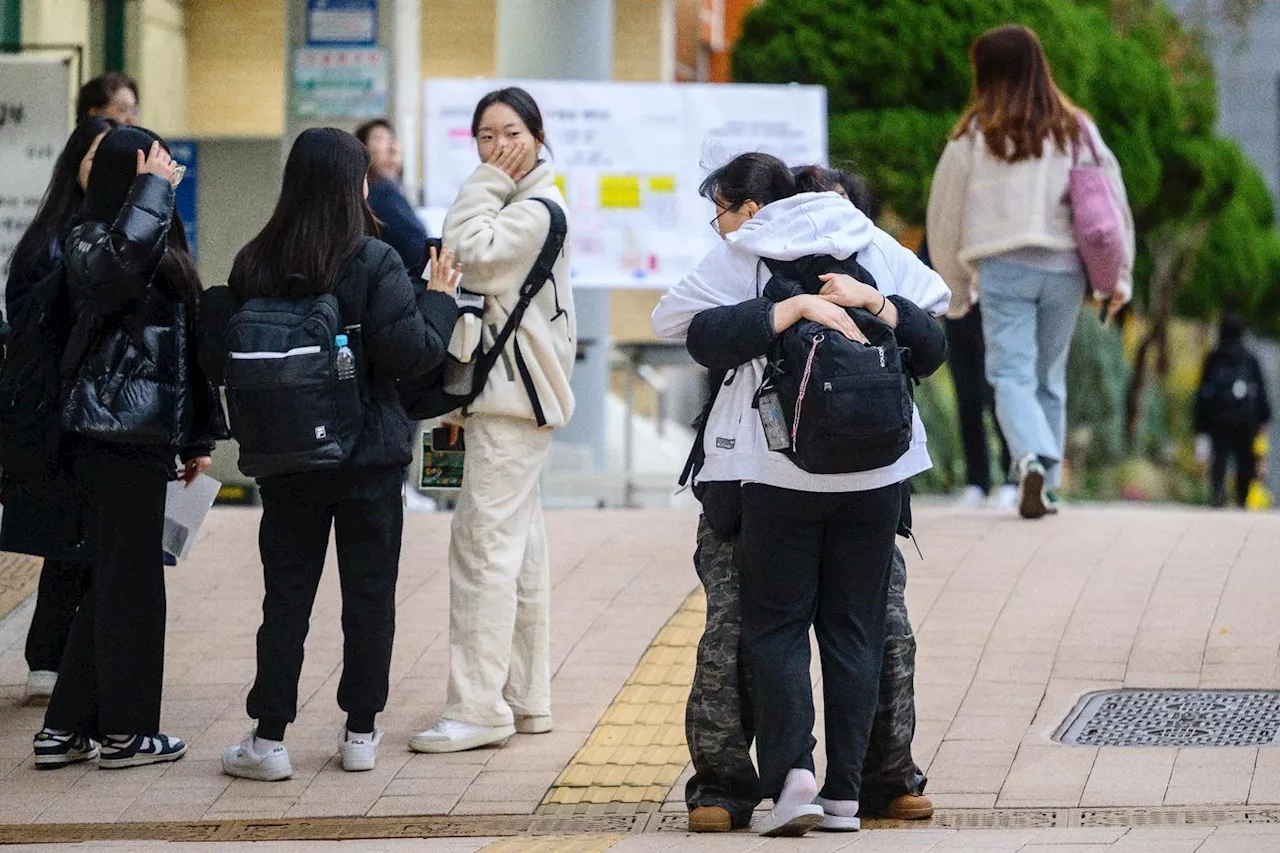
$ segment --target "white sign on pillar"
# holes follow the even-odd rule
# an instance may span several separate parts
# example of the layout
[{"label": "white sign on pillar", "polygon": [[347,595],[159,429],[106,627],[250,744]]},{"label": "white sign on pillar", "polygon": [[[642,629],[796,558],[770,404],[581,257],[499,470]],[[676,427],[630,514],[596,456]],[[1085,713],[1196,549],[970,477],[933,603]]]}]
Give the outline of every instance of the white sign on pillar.
[{"label": "white sign on pillar", "polygon": [[0,294],[6,279],[9,259],[15,246],[37,211],[52,174],[53,168],[69,133],[70,99],[70,65],[62,59],[31,59],[19,56],[0,57]]}]

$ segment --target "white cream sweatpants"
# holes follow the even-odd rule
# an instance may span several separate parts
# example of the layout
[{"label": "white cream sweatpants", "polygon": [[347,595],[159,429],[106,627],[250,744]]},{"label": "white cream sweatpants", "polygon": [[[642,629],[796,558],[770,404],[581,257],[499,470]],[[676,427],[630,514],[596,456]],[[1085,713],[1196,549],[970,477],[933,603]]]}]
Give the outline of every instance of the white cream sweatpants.
[{"label": "white cream sweatpants", "polygon": [[552,430],[523,419],[475,414],[466,420],[466,451],[462,485],[452,522],[450,550],[450,674],[445,718],[483,726],[510,726],[514,716],[543,716],[551,714],[550,679],[550,571],[539,478],[549,452]]}]

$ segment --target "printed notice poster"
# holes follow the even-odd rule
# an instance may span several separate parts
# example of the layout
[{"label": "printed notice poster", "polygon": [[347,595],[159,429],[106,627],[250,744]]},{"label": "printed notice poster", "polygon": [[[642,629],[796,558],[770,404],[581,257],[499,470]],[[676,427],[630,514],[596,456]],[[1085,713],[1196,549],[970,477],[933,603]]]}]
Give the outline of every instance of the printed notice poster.
[{"label": "printed notice poster", "polygon": [[307,11],[307,44],[315,46],[325,45],[374,46],[377,42],[377,0],[309,0]]},{"label": "printed notice poster", "polygon": [[387,60],[385,52],[375,48],[355,49],[302,48],[295,50],[294,67],[293,111],[296,117],[302,119],[340,118],[351,119],[368,119],[386,115],[388,108]]},{"label": "printed notice poster", "polygon": [[0,56],[0,289],[7,278],[8,263],[13,250],[38,209],[56,161],[70,131],[70,84],[68,63],[60,59],[38,59]]},{"label": "printed notice poster", "polygon": [[544,116],[559,188],[565,197],[571,226],[571,274],[574,287],[664,288],[676,282],[716,245],[719,238],[708,224],[715,211],[696,191],[705,173],[744,151],[767,151],[793,164],[826,163],[826,93],[822,87],[619,83],[557,81],[429,80],[425,88],[424,113],[425,168],[428,209],[449,207],[462,183],[479,163],[469,128],[475,104],[487,91],[505,85],[522,85],[536,98]]}]

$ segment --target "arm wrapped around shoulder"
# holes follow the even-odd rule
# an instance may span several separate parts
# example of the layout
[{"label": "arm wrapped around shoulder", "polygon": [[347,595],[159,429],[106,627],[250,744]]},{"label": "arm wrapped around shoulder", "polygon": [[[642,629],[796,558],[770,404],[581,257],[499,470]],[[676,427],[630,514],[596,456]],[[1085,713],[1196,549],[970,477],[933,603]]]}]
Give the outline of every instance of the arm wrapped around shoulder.
[{"label": "arm wrapped around shoulder", "polygon": [[909,349],[911,353],[911,369],[918,378],[925,378],[933,374],[946,361],[947,345],[944,330],[934,317],[906,298],[894,295],[889,297],[898,311],[897,339],[900,345]]},{"label": "arm wrapped around shoulder", "polygon": [[714,370],[731,370],[767,353],[776,339],[773,321],[773,302],[764,298],[758,298],[734,305],[711,308],[700,312],[693,319],[687,332],[687,347],[690,354],[699,364]]}]

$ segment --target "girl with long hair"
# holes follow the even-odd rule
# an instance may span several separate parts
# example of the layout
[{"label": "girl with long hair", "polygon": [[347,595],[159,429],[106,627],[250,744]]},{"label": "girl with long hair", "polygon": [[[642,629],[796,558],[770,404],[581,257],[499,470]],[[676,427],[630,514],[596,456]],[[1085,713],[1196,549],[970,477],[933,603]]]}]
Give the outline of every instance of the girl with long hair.
[{"label": "girl with long hair", "polygon": [[[183,741],[159,732],[163,675],[166,610],[162,544],[167,483],[177,477],[189,484],[208,466],[214,441],[224,433],[219,402],[198,365],[193,324],[202,290],[173,209],[176,168],[160,138],[140,128],[117,128],[101,139],[88,181],[81,223],[67,239],[63,259],[72,327],[63,366],[70,394],[61,414],[75,481],[91,507],[91,581],[74,619],[42,730],[34,740],[35,763],[45,769],[100,757],[101,768],[129,767],[176,760],[187,751]],[[183,462],[175,475],[175,455]]]},{"label": "girl with long hair", "polygon": [[258,481],[263,510],[259,539],[265,583],[262,624],[257,635],[257,675],[247,700],[247,713],[257,723],[240,744],[225,749],[221,764],[228,775],[275,782],[292,776],[292,765],[282,739],[297,713],[298,686],[312,606],[322,574],[331,531],[336,531],[344,636],[343,671],[336,698],[348,717],[337,748],[346,771],[373,770],[382,735],[375,718],[385,707],[395,626],[395,596],[403,523],[402,486],[404,469],[411,460],[414,429],[398,398],[396,380],[423,374],[441,361],[458,314],[453,295],[459,275],[448,251],[432,258],[433,273],[429,286],[411,280],[396,250],[376,238],[377,225],[367,203],[369,152],[353,135],[333,128],[304,130],[290,149],[277,206],[263,230],[238,253],[228,282],[233,307],[258,297],[302,300],[329,293],[336,297],[343,325],[358,335],[356,368],[364,419],[358,439],[339,467],[262,477]]},{"label": "girl with long hair", "polygon": [[[71,484],[67,471],[60,468],[35,481],[10,477],[3,484],[4,515],[0,523],[0,549],[44,557],[34,611],[24,653],[29,667],[27,696],[48,698],[52,692],[73,618],[89,580],[86,544],[87,520],[81,494]],[[63,254],[63,243],[81,216],[87,183],[96,148],[115,122],[93,117],[75,128],[58,158],[41,205],[11,255],[5,295],[9,324],[17,329],[25,300],[33,287],[56,270]]]},{"label": "girl with long hair", "polygon": [[[575,403],[569,382],[576,356],[576,323],[566,250],[554,261],[554,274],[534,297],[479,398],[462,412],[466,431],[463,481],[450,532],[450,673],[447,704],[441,719],[409,742],[419,752],[456,752],[499,742],[517,733],[539,734],[551,731],[550,568],[539,482],[554,430],[568,423]],[[533,98],[521,88],[508,88],[486,94],[475,109],[471,128],[481,163],[463,185],[445,220],[444,235],[467,270],[467,289],[484,296],[483,337],[489,348],[521,298],[520,290],[550,234],[551,214],[538,197],[564,208],[552,165],[541,156],[547,144],[541,112]]]},{"label": "girl with long hair", "polygon": [[[698,484],[741,484],[740,583],[743,648],[751,676],[761,797],[775,801],[772,813],[759,827],[763,835],[800,835],[817,826],[839,831],[858,829],[863,769],[877,701],[880,666],[885,647],[889,580],[906,479],[931,467],[923,424],[913,409],[911,445],[896,461],[874,470],[839,474],[810,474],[768,445],[755,400],[778,337],[801,321],[814,322],[854,341],[867,342],[848,309],[866,309],[894,330],[900,345],[912,351],[915,374],[925,377],[942,361],[941,333],[932,317],[946,310],[948,291],[939,278],[836,191],[799,192],[792,172],[774,156],[750,152],[708,175],[700,191],[717,209],[712,224],[724,241],[661,299],[652,316],[655,331],[663,338],[685,342],[699,364],[726,374],[706,419]],[[821,275],[821,290],[774,302],[764,296],[771,262],[799,261],[816,255],[843,263],[854,257],[875,281],[874,287],[841,272]],[[822,662],[826,713],[827,774],[821,790],[814,775],[814,709],[809,667],[809,631],[815,628]]]},{"label": "girl with long hair", "polygon": [[1070,172],[1081,151],[1096,150],[1127,225],[1128,253],[1107,308],[1114,315],[1131,299],[1134,229],[1120,168],[1089,116],[1059,91],[1038,36],[1025,26],[1007,25],[984,34],[972,45],[973,96],[937,166],[929,202],[927,230],[932,263],[953,290],[951,318],[963,318],[980,293],[987,377],[995,390],[997,419],[1010,450],[1019,486],[1019,511],[1024,518],[1038,518],[1057,511],[1056,490],[1061,484],[1066,422],[1066,367],[1070,345],[1088,284],[1074,236],[1068,184]]}]

